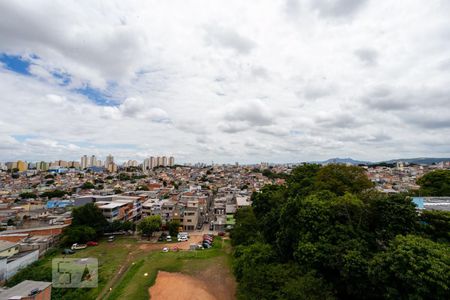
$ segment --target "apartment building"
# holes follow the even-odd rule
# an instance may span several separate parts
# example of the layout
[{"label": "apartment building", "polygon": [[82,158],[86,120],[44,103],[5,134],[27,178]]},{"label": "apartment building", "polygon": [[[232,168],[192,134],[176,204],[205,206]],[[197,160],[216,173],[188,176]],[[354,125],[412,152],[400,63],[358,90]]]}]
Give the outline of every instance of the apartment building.
[{"label": "apartment building", "polygon": [[140,219],[142,214],[142,197],[134,196],[110,195],[102,196],[104,195],[88,195],[79,197],[74,200],[74,206],[80,206],[84,205],[88,203],[95,203],[99,208],[102,212],[108,222],[119,221],[136,221]]}]

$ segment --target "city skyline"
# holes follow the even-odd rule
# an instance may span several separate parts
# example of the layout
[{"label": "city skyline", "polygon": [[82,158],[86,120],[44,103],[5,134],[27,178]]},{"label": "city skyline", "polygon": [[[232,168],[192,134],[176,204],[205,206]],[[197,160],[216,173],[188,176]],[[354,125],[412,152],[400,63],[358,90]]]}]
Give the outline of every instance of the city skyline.
[{"label": "city skyline", "polygon": [[250,163],[268,161],[283,163],[321,160],[333,157],[353,157],[361,160],[380,161],[398,157],[450,157],[450,89],[449,20],[450,3],[446,1],[318,1],[262,1],[258,4],[235,1],[214,5],[207,1],[194,2],[177,1],[171,5],[155,1],[137,1],[132,3],[55,1],[0,1],[0,104],[0,161],[20,160],[48,161],[64,157],[73,161],[87,152],[102,157],[113,152],[118,161],[131,158],[141,161],[153,153],[170,153],[182,162]]}]

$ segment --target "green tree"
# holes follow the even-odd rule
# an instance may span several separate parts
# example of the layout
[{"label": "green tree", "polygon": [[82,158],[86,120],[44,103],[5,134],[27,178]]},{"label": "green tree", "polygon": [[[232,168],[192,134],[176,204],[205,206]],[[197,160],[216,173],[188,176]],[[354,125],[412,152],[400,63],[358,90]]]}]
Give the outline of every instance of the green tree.
[{"label": "green tree", "polygon": [[420,195],[425,196],[450,196],[450,170],[436,170],[426,174],[417,180],[417,182],[421,187],[419,191]]},{"label": "green tree", "polygon": [[121,181],[127,181],[131,179],[131,178],[128,174],[124,173],[120,173],[118,176],[118,179]]},{"label": "green tree", "polygon": [[72,210],[72,218],[73,216],[72,225],[75,226],[88,226],[94,229],[99,237],[103,232],[108,223],[101,211],[94,203],[89,203],[79,207],[77,207]]},{"label": "green tree", "polygon": [[178,220],[174,220],[169,222],[168,222],[167,226],[169,233],[170,236],[177,236],[180,225],[180,222]]},{"label": "green tree", "polygon": [[315,191],[315,182],[320,166],[316,164],[304,164],[293,169],[290,176],[287,181],[289,186],[288,191],[290,195],[295,196],[307,196]]},{"label": "green tree", "polygon": [[387,250],[376,255],[370,263],[369,270],[369,275],[371,279],[376,285],[384,299],[448,299],[450,286],[450,247],[445,244],[441,244],[413,235],[397,236],[391,243]]},{"label": "green tree", "polygon": [[288,278],[281,289],[282,299],[289,300],[331,300],[335,299],[334,292],[333,294],[332,286],[322,279],[316,276],[311,272],[304,275]]},{"label": "green tree", "polygon": [[52,191],[47,191],[41,194],[40,196],[43,197],[48,197],[49,199],[54,198],[59,198],[64,196],[69,193],[66,191],[58,190],[54,190]]},{"label": "green tree", "polygon": [[253,207],[246,207],[238,210],[235,215],[236,223],[230,234],[232,239],[232,245],[238,245],[251,244],[259,240],[260,240],[260,235],[258,231],[258,224],[255,216],[253,212]]},{"label": "green tree", "polygon": [[374,237],[374,247],[379,247],[383,248],[387,246],[388,242],[398,235],[405,235],[416,231],[418,219],[416,209],[411,200],[411,198],[404,194],[392,195],[387,195],[376,192],[372,192],[368,193],[365,193],[362,197],[366,203],[368,215],[367,216],[368,230]]},{"label": "green tree", "polygon": [[94,189],[95,187],[95,185],[91,182],[87,181],[83,183],[80,188],[83,189]]},{"label": "green tree", "polygon": [[359,193],[373,187],[373,183],[368,178],[363,168],[355,166],[349,166],[338,164],[331,164],[321,168],[318,172],[315,181],[315,186],[316,190],[328,190],[340,196],[344,195],[346,192],[355,193]]},{"label": "green tree", "polygon": [[146,235],[148,236],[148,240],[150,240],[150,238],[154,232],[160,229],[162,222],[161,223],[161,218],[158,214],[154,216],[150,216],[143,219],[138,223],[137,228],[142,235]]},{"label": "green tree", "polygon": [[64,231],[62,236],[61,243],[62,245],[69,246],[75,243],[85,243],[96,239],[96,232],[92,227],[86,226],[68,226]]},{"label": "green tree", "polygon": [[22,193],[19,195],[21,199],[27,199],[31,198],[36,199],[37,197],[37,195],[35,193],[25,192],[26,193]]},{"label": "green tree", "polygon": [[267,185],[261,189],[261,191],[252,194],[252,201],[253,211],[256,218],[258,220],[259,228],[266,242],[274,241],[276,238],[276,234],[279,230],[278,221],[281,207],[285,204],[286,191],[285,187],[276,185]]},{"label": "green tree", "polygon": [[450,211],[424,210],[419,217],[421,222],[421,228],[424,233],[431,238],[437,241],[450,242]]}]

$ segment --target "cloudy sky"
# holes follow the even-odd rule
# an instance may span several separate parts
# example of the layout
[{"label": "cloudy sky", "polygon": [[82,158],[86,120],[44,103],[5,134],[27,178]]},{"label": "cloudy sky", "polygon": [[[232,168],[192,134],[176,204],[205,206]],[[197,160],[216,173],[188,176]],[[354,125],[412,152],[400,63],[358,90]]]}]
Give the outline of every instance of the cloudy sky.
[{"label": "cloudy sky", "polygon": [[450,156],[450,1],[419,0],[391,1],[358,0],[176,1],[82,1],[0,0],[0,161],[77,159],[84,154],[95,154],[103,158],[110,152],[117,160],[142,159],[151,155],[174,155],[177,162],[293,162],[341,157],[369,160],[424,156]]}]

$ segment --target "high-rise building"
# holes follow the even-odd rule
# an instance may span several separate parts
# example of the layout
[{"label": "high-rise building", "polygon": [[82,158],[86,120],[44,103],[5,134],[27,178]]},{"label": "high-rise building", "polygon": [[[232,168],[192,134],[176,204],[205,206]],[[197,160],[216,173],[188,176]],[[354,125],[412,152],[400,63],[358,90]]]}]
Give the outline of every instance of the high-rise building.
[{"label": "high-rise building", "polygon": [[55,166],[57,166],[61,167],[66,168],[68,167],[68,163],[67,161],[59,160],[54,162],[50,165]]},{"label": "high-rise building", "polygon": [[28,164],[25,162],[20,160],[18,161],[17,162],[17,168],[19,172],[22,172],[27,170],[28,168]]},{"label": "high-rise building", "polygon": [[44,171],[48,171],[49,167],[49,164],[47,162],[41,161],[42,162],[37,162],[36,165],[36,170]]},{"label": "high-rise building", "polygon": [[163,156],[162,159],[162,166],[167,166],[168,165],[168,161],[166,156]]},{"label": "high-rise building", "polygon": [[80,163],[81,169],[84,169],[88,167],[88,159],[87,155],[83,155],[81,158],[81,165]]},{"label": "high-rise building", "polygon": [[113,173],[117,172],[117,165],[113,162],[111,163],[109,163],[106,167],[106,168],[109,172]]},{"label": "high-rise building", "polygon": [[105,166],[106,168],[109,164],[114,163],[114,158],[110,153],[106,158],[105,162]]},{"label": "high-rise building", "polygon": [[150,156],[150,169],[151,169],[157,166],[157,158],[152,156],[151,158]]},{"label": "high-rise building", "polygon": [[175,163],[174,158],[175,157],[171,156],[169,158],[169,166],[174,166]]},{"label": "high-rise building", "polygon": [[97,162],[96,156],[94,155],[93,155],[89,158],[88,167],[95,166],[96,166]]},{"label": "high-rise building", "polygon": [[70,161],[72,162],[68,162],[68,167],[71,168],[80,169],[80,162],[74,161]]},{"label": "high-rise building", "polygon": [[144,159],[142,168],[144,172],[145,171],[150,169],[150,158],[145,158],[147,159]]}]

